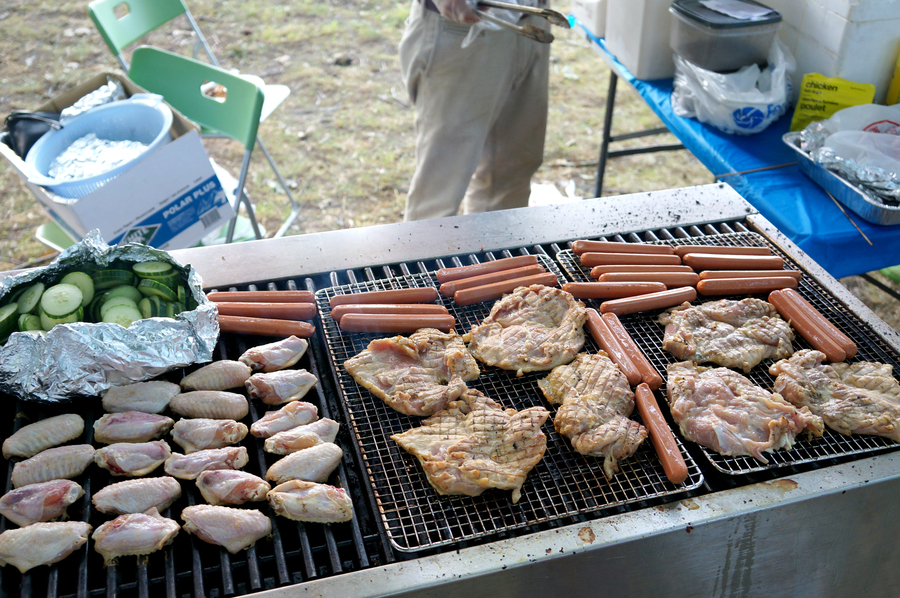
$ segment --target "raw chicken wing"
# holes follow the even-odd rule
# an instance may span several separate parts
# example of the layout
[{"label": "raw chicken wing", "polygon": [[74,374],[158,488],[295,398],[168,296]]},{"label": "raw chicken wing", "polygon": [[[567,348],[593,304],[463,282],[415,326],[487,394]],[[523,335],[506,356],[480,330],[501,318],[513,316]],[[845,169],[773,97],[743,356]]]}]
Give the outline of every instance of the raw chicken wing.
[{"label": "raw chicken wing", "polygon": [[333,443],[324,443],[295,452],[279,460],[270,467],[266,474],[266,479],[273,481],[280,484],[293,479],[299,479],[316,482],[325,482],[341,461],[343,454],[342,448]]},{"label": "raw chicken wing", "polygon": [[211,504],[239,505],[251,501],[258,501],[265,500],[267,492],[271,489],[270,484],[261,478],[247,472],[232,470],[212,470],[200,473],[196,480],[197,486],[205,500]]},{"label": "raw chicken wing", "polygon": [[172,399],[180,392],[180,387],[176,384],[165,381],[146,381],[118,387],[112,387],[103,395],[102,404],[104,410],[108,412],[141,411],[147,413],[158,413],[164,410]]},{"label": "raw chicken wing", "polygon": [[318,416],[317,407],[311,403],[300,401],[295,401],[278,410],[267,412],[264,416],[252,424],[250,428],[250,434],[260,438],[268,438],[277,433],[302,425],[310,423],[316,420]]},{"label": "raw chicken wing", "polygon": [[88,444],[70,445],[48,449],[39,453],[33,457],[15,464],[12,473],[12,482],[14,487],[18,488],[26,485],[49,481],[55,479],[70,479],[82,474],[87,467],[94,459],[95,451],[94,447]]},{"label": "raw chicken wing", "polygon": [[150,508],[144,513],[134,513],[122,515],[99,526],[92,535],[95,550],[102,555],[107,565],[120,556],[145,555],[159,550],[172,542],[179,531],[180,527],[176,521],[161,516],[155,508]]},{"label": "raw chicken wing", "polygon": [[351,499],[344,489],[328,485],[298,480],[292,480],[277,486],[269,492],[267,498],[274,511],[279,515],[297,521],[320,523],[332,523],[350,521],[353,516]]},{"label": "raw chicken wing", "polygon": [[152,507],[160,511],[169,507],[181,496],[182,490],[178,481],[168,476],[128,480],[106,486],[93,495],[92,501],[98,512],[118,515],[130,513],[143,513]]},{"label": "raw chicken wing", "polygon": [[316,377],[304,369],[285,370],[268,373],[260,373],[254,374],[246,381],[245,386],[250,397],[259,399],[264,403],[270,405],[278,405],[298,400],[304,397],[307,393],[318,381]]},{"label": "raw chicken wing", "polygon": [[251,375],[251,368],[242,362],[230,360],[223,360],[214,362],[195,371],[183,378],[180,384],[181,389],[185,391],[222,391],[242,386]]},{"label": "raw chicken wing", "polygon": [[176,422],[172,431],[173,441],[179,445],[189,454],[200,450],[220,448],[238,443],[247,435],[248,429],[245,424],[229,419],[220,419],[197,418],[195,419],[183,419]]},{"label": "raw chicken wing", "polygon": [[121,476],[136,477],[145,475],[151,472],[168,459],[171,454],[169,445],[164,441],[154,441],[142,443],[120,443],[112,444],[97,450],[93,460],[101,467],[108,470],[113,476]]},{"label": "raw chicken wing", "polygon": [[84,431],[84,420],[76,414],[65,414],[46,419],[24,426],[5,440],[2,445],[2,455],[7,459],[14,456],[29,458],[44,450],[64,443],[79,437]]},{"label": "raw chicken wing", "polygon": [[249,410],[247,399],[243,395],[225,391],[192,391],[177,395],[170,403],[169,407],[175,413],[184,417],[197,418],[226,419],[240,420],[246,416]]},{"label": "raw chicken wing", "polygon": [[146,442],[157,438],[165,434],[172,428],[174,421],[169,417],[137,411],[129,411],[105,414],[94,423],[94,440],[100,443],[110,444],[124,442]]},{"label": "raw chicken wing", "polygon": [[332,443],[335,439],[340,425],[335,421],[327,418],[323,418],[315,422],[293,428],[276,434],[265,440],[264,451],[284,455],[323,443]]},{"label": "raw chicken wing", "polygon": [[212,505],[197,505],[184,508],[181,517],[185,522],[183,527],[187,532],[195,535],[203,541],[225,547],[232,555],[247,548],[271,533],[271,520],[259,511]]},{"label": "raw chicken wing", "polygon": [[307,350],[308,344],[306,340],[292,335],[286,339],[252,348],[248,350],[239,357],[239,361],[246,364],[254,371],[270,372],[287,368],[297,363]]},{"label": "raw chicken wing", "polygon": [[49,521],[65,514],[67,507],[83,496],[84,492],[81,486],[73,481],[59,479],[40,483],[28,485],[11,491],[0,498],[0,513],[21,527],[27,526],[37,522]]},{"label": "raw chicken wing", "polygon": [[225,469],[239,469],[247,464],[249,460],[246,447],[226,447],[218,449],[208,449],[199,451],[186,455],[175,453],[166,461],[165,468],[166,473],[177,478],[191,480],[196,479],[201,472],[206,471]]},{"label": "raw chicken wing", "polygon": [[61,561],[87,542],[92,527],[88,522],[72,521],[68,522],[40,522],[21,528],[8,530],[0,534],[0,566],[11,564],[23,573],[39,565],[48,565]]}]

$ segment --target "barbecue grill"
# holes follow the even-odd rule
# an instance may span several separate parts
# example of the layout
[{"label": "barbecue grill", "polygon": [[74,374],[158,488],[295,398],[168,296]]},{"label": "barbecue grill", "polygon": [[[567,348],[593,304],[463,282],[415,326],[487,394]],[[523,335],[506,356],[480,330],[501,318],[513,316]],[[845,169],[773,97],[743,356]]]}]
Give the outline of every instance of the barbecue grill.
[{"label": "barbecue grill", "polygon": [[[56,566],[22,575],[8,566],[0,571],[0,596],[232,596],[249,594],[267,598],[306,596],[480,596],[567,595],[585,590],[617,596],[894,595],[900,575],[891,551],[897,529],[900,456],[894,443],[871,437],[844,437],[831,433],[774,455],[767,466],[750,459],[721,457],[687,441],[679,443],[690,472],[680,487],[667,482],[649,442],[633,457],[619,463],[623,470],[607,483],[598,462],[573,454],[548,421],[543,429],[548,438],[548,454],[528,476],[520,502],[512,506],[508,492],[489,491],[479,497],[439,497],[426,483],[417,462],[386,437],[417,424],[417,419],[397,414],[357,386],[340,367],[343,360],[361,350],[374,335],[341,333],[329,316],[328,297],[351,292],[433,284],[436,269],[531,253],[562,280],[588,280],[568,244],[577,239],[673,244],[766,245],[805,275],[799,291],[858,342],[859,358],[900,365],[900,337],[724,184],[566,204],[171,252],[177,260],[194,265],[208,290],[305,289],[316,292],[321,317],[307,355],[298,363],[320,378],[309,400],[342,425],[337,441],[346,455],[333,481],[351,491],[354,521],[329,526],[297,523],[273,517],[273,537],[236,556],[181,533],[173,545],[149,557],[127,557],[107,568],[90,544]],[[540,375],[515,376],[486,368],[476,386],[506,407],[547,406],[534,385]],[[621,319],[660,373],[673,359],[659,349],[663,333],[654,316],[637,314]],[[30,404],[9,399],[0,429],[4,436],[33,420],[74,408]],[[68,510],[96,526],[106,519],[90,508],[88,498],[111,478],[93,465],[80,481],[87,495]],[[271,339],[222,335],[214,359],[234,359],[246,349]],[[249,471],[260,475],[274,460],[257,439],[248,436]],[[448,302],[462,332],[486,315],[489,305],[459,307]],[[89,427],[101,413],[98,400],[75,405]],[[167,514],[176,518],[182,507],[203,500],[187,482],[185,495]],[[750,379],[771,389],[771,376],[756,371]],[[251,419],[261,416],[260,404],[251,404]],[[193,368],[169,374],[174,382]]]}]

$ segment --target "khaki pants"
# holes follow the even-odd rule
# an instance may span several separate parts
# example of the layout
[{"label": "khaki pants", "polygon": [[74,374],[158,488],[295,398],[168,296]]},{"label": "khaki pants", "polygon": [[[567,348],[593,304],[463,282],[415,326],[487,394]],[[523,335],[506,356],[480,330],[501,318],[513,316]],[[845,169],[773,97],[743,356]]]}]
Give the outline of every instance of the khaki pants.
[{"label": "khaki pants", "polygon": [[[531,178],[542,162],[547,118],[549,46],[504,30],[482,32],[465,50],[460,47],[470,27],[453,22],[425,9],[421,2],[414,0],[399,51],[403,79],[415,106],[416,166],[406,203],[405,220],[409,221],[456,215],[463,200],[463,213],[471,213],[528,206]],[[525,17],[520,22],[545,28],[549,26],[543,18]]]}]

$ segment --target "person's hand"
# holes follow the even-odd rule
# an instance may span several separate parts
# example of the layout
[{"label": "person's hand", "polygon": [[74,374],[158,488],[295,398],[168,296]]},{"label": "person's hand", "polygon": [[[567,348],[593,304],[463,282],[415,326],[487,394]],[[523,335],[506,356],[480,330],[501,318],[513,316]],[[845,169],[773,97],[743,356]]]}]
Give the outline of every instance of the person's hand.
[{"label": "person's hand", "polygon": [[462,24],[473,24],[481,20],[475,13],[472,6],[467,0],[433,0],[441,15],[446,18]]}]

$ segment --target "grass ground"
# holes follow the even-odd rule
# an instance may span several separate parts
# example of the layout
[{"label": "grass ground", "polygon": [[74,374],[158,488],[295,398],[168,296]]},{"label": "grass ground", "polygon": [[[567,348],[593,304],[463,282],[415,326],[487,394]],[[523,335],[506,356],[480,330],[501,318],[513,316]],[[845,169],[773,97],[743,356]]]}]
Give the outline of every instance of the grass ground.
[{"label": "grass ground", "polygon": [[[414,155],[413,112],[400,78],[397,47],[408,10],[407,0],[297,0],[288,4],[255,0],[191,0],[190,6],[223,66],[259,75],[268,82],[288,85],[293,93],[260,128],[261,135],[301,205],[301,213],[288,235],[400,222]],[[87,1],[7,0],[0,11],[0,116],[14,109],[33,109],[78,83],[100,73],[117,70],[117,64],[87,16]],[[592,197],[609,70],[577,33],[556,30],[557,39],[552,46],[549,119],[544,163],[534,180],[583,197]],[[0,162],[0,270],[43,264],[55,255],[33,237],[35,228],[49,219],[6,162]],[[688,151],[619,158],[608,163],[603,194],[638,192],[710,183],[713,177]],[[256,156],[250,172],[249,190],[264,228],[274,232],[288,212],[286,200],[262,156]],[[660,126],[659,121],[636,94],[620,86],[616,107],[616,133]],[[900,307],[895,300],[858,278],[843,281],[900,331]],[[175,51],[190,52],[193,42],[186,24],[178,22],[147,37],[146,43]],[[232,141],[206,140],[210,155],[234,174],[238,173],[243,147]],[[568,13],[568,0],[560,0],[553,8]],[[675,142],[669,134],[658,137],[659,142]]]}]

